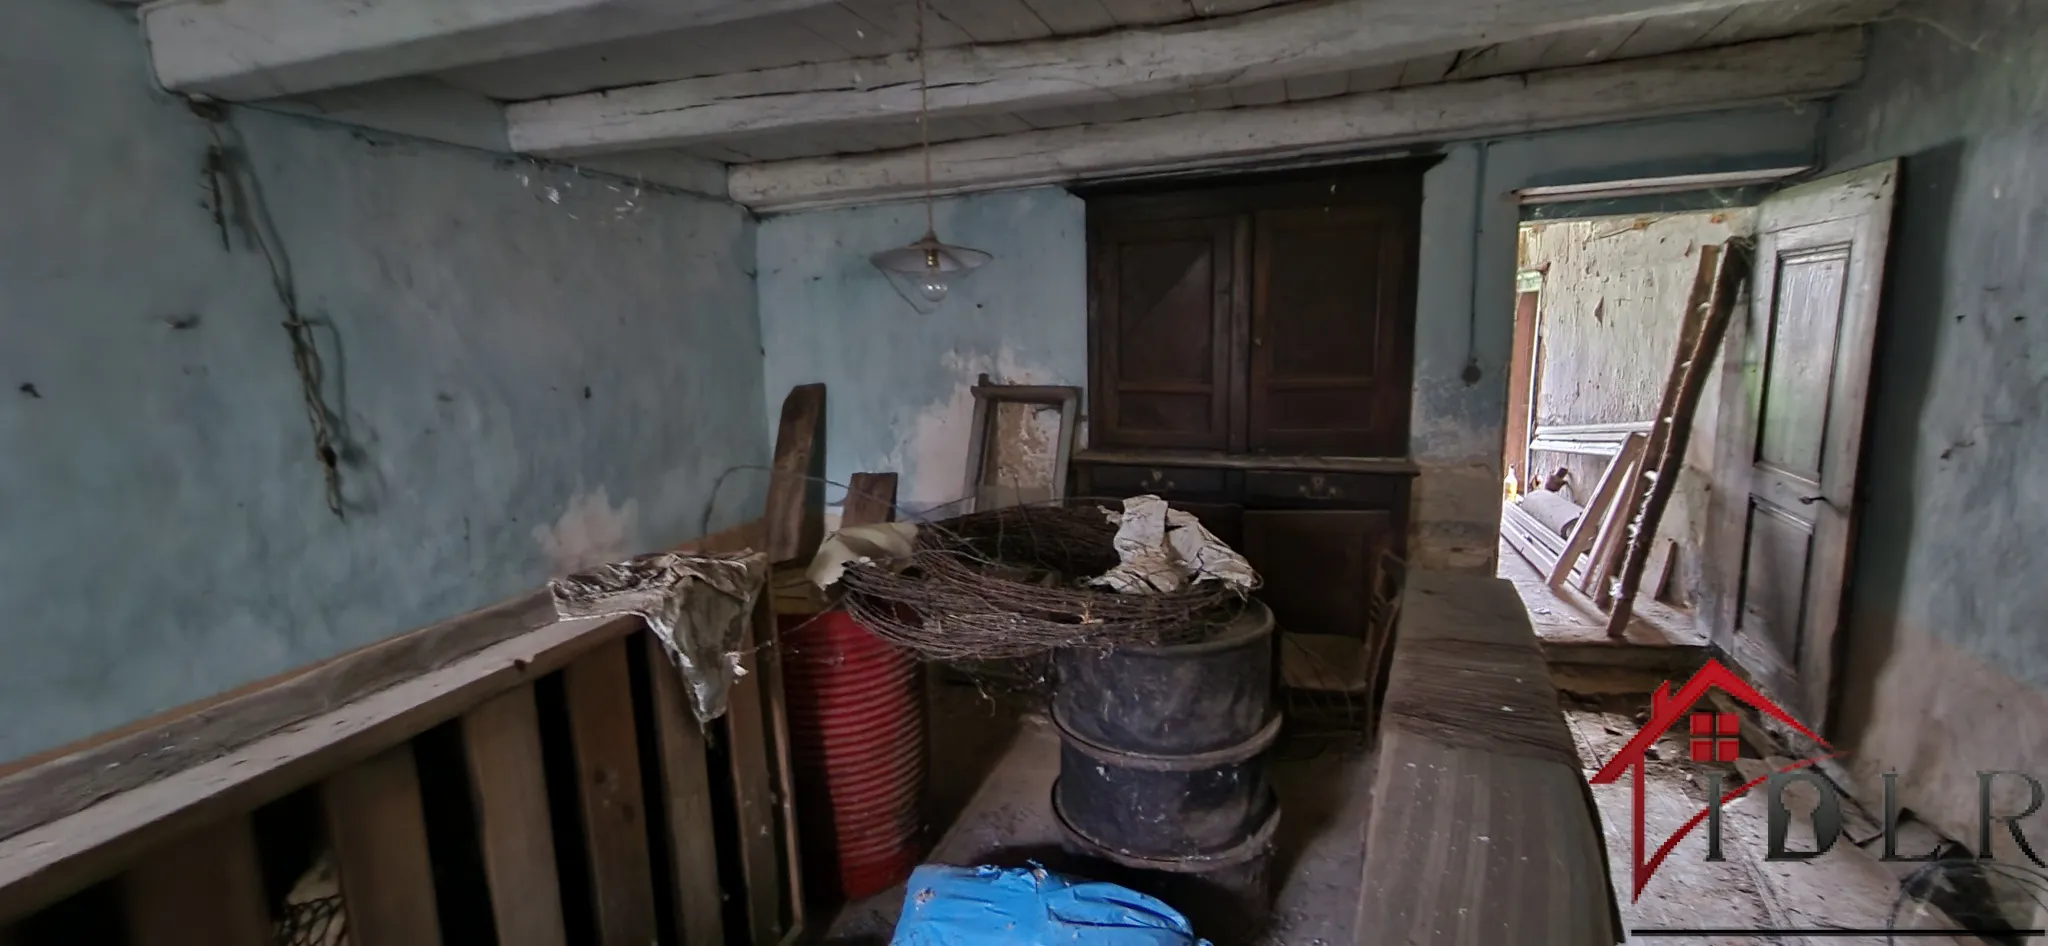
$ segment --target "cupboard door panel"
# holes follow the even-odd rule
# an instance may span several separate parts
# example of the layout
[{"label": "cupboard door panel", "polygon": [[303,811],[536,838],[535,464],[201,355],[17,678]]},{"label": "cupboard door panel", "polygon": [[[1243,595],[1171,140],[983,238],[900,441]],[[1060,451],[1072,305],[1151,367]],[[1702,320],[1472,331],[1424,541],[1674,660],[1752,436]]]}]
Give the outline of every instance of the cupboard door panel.
[{"label": "cupboard door panel", "polygon": [[1411,247],[1406,219],[1395,206],[1266,211],[1256,214],[1248,382],[1248,448],[1258,452],[1393,456],[1406,454],[1412,356]]},{"label": "cupboard door panel", "polygon": [[1092,441],[1099,446],[1137,446],[1222,449],[1229,445],[1232,425],[1233,305],[1237,221],[1228,217],[1115,223],[1099,227],[1092,235],[1091,334],[1095,366]]}]

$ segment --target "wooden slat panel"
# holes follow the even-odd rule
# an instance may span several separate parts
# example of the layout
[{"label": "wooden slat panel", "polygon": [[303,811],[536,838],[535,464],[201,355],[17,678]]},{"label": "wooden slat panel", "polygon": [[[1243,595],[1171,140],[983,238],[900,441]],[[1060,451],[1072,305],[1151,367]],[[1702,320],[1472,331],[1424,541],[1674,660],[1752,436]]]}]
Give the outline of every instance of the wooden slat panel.
[{"label": "wooden slat panel", "polygon": [[[757,946],[779,942],[786,933],[803,931],[805,902],[796,821],[789,732],[775,611],[769,595],[763,594],[751,617],[741,648],[743,674],[731,690],[726,721],[751,936]],[[769,500],[762,519],[770,536],[798,538],[794,549],[772,542],[771,549],[796,554],[771,556],[770,588],[774,586],[773,564],[792,561],[800,568],[813,556],[823,532],[824,410],[826,386],[814,383],[793,388],[785,401],[777,431]],[[802,489],[790,485],[801,476]]]},{"label": "wooden slat panel", "polygon": [[131,946],[271,946],[271,917],[267,907],[256,845],[249,820],[243,815],[168,843],[129,871],[122,883]]},{"label": "wooden slat panel", "polygon": [[[267,682],[226,702],[202,704],[110,741],[98,738],[79,743],[54,760],[17,773],[0,799],[0,813],[36,807],[23,818],[36,826],[0,841],[0,923],[11,922],[117,872],[153,847],[218,819],[245,812],[463,713],[487,699],[560,668],[604,641],[623,637],[643,625],[635,619],[557,621],[542,591]],[[762,547],[766,536],[757,520],[679,545],[679,550],[735,551]],[[489,636],[495,641],[461,657],[452,637]],[[406,674],[395,682],[366,669],[396,661]],[[497,622],[528,614],[533,624],[501,634]],[[44,815],[58,808],[76,813],[42,823]],[[309,718],[295,715],[306,706],[330,707]],[[147,771],[141,780],[114,772]],[[81,798],[49,796],[74,789]]]},{"label": "wooden slat panel", "polygon": [[641,946],[657,941],[656,907],[625,640],[611,642],[564,669],[564,686],[577,774],[579,805],[588,856],[599,941],[606,946]]},{"label": "wooden slat panel", "polygon": [[500,946],[564,946],[565,934],[536,706],[531,685],[515,689],[480,706],[462,718],[462,729],[484,863]]},{"label": "wooden slat panel", "polygon": [[404,745],[332,776],[322,787],[328,830],[345,903],[351,946],[437,946],[441,942],[433,876],[416,769],[410,745]]},{"label": "wooden slat panel", "polygon": [[725,941],[718,859],[704,734],[688,703],[683,680],[660,641],[652,633],[640,635],[647,650],[656,731],[657,763],[667,818],[670,859],[674,875],[676,922],[684,946],[721,946]]},{"label": "wooden slat panel", "polygon": [[182,770],[295,723],[549,623],[556,617],[544,590],[486,608],[283,674],[0,770],[0,839],[73,813],[108,797]]},{"label": "wooden slat panel", "polygon": [[725,719],[740,838],[740,857],[746,889],[751,944],[769,946],[780,941],[783,932],[784,870],[782,849],[777,845],[776,780],[770,766],[771,724],[765,705],[764,676],[756,672],[763,662],[756,657],[756,642],[772,633],[773,611],[764,594],[740,646],[745,675],[733,682]]}]

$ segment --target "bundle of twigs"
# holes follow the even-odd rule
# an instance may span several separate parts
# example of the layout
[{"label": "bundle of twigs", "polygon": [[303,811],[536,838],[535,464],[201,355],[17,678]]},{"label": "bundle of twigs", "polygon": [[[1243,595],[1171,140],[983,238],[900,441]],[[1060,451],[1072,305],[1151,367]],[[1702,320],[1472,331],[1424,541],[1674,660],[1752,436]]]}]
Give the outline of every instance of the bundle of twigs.
[{"label": "bundle of twigs", "polygon": [[1121,594],[1081,584],[1119,564],[1112,542],[1118,528],[1102,510],[1114,501],[1068,500],[1060,504],[1021,506],[967,515],[921,526],[909,567],[899,571],[873,566],[849,567],[842,578],[843,606],[870,630],[933,661],[1025,658],[1067,646],[1131,646],[1182,643],[1197,639],[1234,616],[1243,596],[1213,581],[1162,594]]}]

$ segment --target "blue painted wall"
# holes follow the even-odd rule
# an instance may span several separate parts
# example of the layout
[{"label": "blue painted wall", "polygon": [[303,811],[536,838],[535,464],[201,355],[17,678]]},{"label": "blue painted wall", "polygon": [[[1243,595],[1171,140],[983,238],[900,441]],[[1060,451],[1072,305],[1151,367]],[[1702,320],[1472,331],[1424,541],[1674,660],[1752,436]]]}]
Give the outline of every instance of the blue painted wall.
[{"label": "blue painted wall", "polygon": [[[180,103],[152,92],[135,24],[116,6],[67,0],[12,0],[0,9],[0,177],[10,189],[0,227],[0,654],[0,760],[18,757],[537,587],[553,571],[597,557],[671,544],[700,532],[713,478],[728,465],[765,463],[760,341],[753,313],[753,224],[742,210],[720,202],[648,192],[451,148],[385,139],[297,119],[239,110],[233,115],[284,241],[307,314],[321,320],[329,399],[347,424],[346,523],[329,514],[269,269],[232,224],[228,251],[206,207],[201,169],[209,131]],[[734,476],[721,493],[709,525],[730,526],[759,504],[760,478]]]},{"label": "blue painted wall", "polygon": [[[1085,385],[1087,366],[1084,203],[1059,188],[1039,188],[940,201],[936,209],[938,232],[945,241],[991,252],[995,260],[959,283],[935,313],[917,313],[868,260],[872,253],[918,239],[926,224],[923,204],[903,203],[773,217],[759,224],[760,318],[771,412],[790,386],[819,380],[828,384],[828,478],[842,484],[855,471],[898,471],[900,504],[911,512],[961,499],[972,403],[969,388],[984,371],[997,383]],[[840,490],[827,489],[828,501],[837,502]]]},{"label": "blue painted wall", "polygon": [[[2048,555],[2040,540],[2048,527],[2048,191],[2048,7],[2030,0],[1944,0],[1910,4],[1873,29],[1869,76],[1836,102],[1827,127],[1826,154],[1831,169],[1842,170],[1889,158],[1903,158],[1879,328],[1848,616],[1843,635],[1842,737],[1873,794],[1879,772],[1897,770],[1903,803],[1967,844],[1977,845],[1977,770],[2018,768],[2048,780],[2048,581]],[[2000,800],[2015,812],[2027,802],[2016,780],[2006,780],[2016,796]],[[2046,814],[2029,819],[2037,850],[2048,822]]]},{"label": "blue painted wall", "polygon": [[[766,220],[760,225],[761,309],[768,392],[815,379],[829,383],[832,479],[862,470],[899,470],[905,498],[924,505],[959,499],[972,380],[981,370],[1010,383],[1086,384],[1085,214],[1083,202],[1054,187],[944,200],[937,218],[943,238],[996,252],[997,258],[935,316],[915,315],[865,259],[875,249],[911,241],[924,229],[921,205],[903,204],[796,214]],[[1491,568],[1496,546],[1518,215],[1516,188],[1807,164],[1815,160],[1820,109],[1788,107],[1717,113],[1452,145],[1425,181],[1411,455],[1419,462],[1411,556],[1428,567]],[[1468,360],[1478,363],[1481,378],[1470,385],[1462,377]]]}]

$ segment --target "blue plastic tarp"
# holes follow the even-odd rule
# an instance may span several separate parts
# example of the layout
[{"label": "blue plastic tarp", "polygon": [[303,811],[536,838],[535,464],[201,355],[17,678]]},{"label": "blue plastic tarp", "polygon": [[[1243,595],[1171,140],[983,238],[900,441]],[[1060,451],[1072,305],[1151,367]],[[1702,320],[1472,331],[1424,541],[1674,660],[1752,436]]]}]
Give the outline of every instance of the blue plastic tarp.
[{"label": "blue plastic tarp", "polygon": [[891,946],[1048,946],[1053,943],[1086,946],[1208,946],[1197,939],[1182,914],[1157,899],[1113,884],[1070,879],[1035,866],[1008,870],[992,867],[968,868],[924,864],[909,879],[903,910]]}]

